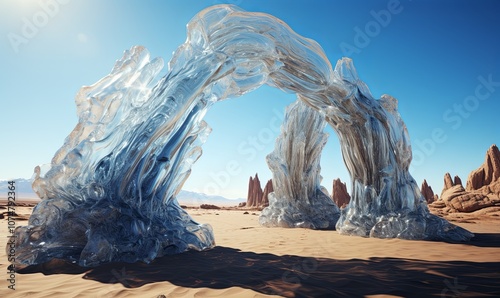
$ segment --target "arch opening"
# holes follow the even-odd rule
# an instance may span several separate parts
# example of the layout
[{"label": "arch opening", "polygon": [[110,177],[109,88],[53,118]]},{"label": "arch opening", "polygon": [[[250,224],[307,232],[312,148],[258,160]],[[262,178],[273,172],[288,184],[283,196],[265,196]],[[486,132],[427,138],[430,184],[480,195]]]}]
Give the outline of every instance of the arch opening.
[{"label": "arch opening", "polygon": [[[134,262],[138,261],[151,262],[154,258],[193,249],[204,250],[216,245],[210,225],[196,223],[179,205],[175,197],[190,174],[191,166],[201,155],[201,147],[211,130],[203,120],[204,113],[217,101],[239,96],[266,84],[298,95],[299,100],[315,111],[305,123],[314,123],[317,115],[334,128],[340,140],[344,161],[351,176],[351,203],[340,214],[335,228],[342,234],[387,238],[450,240],[469,240],[471,233],[429,213],[425,202],[408,170],[411,159],[411,148],[406,128],[397,110],[397,100],[387,95],[375,100],[367,87],[358,77],[350,59],[340,59],[334,70],[318,44],[295,33],[283,22],[267,14],[246,12],[234,6],[221,5],[204,9],[188,23],[188,39],[177,50],[168,65],[168,73],[160,79],[155,79],[164,66],[161,58],[150,60],[148,51],[142,47],[132,47],[115,65],[111,73],[93,85],[81,89],[76,97],[78,124],[55,155],[50,166],[36,168],[33,187],[42,200],[33,211],[27,226],[16,228],[14,238],[18,254],[16,260],[18,267],[42,263],[53,258],[64,258],[86,267],[116,261]],[[317,215],[318,206],[297,199],[278,195],[289,176],[280,162],[276,162],[273,174],[285,176],[275,187],[276,202],[282,198],[288,199],[288,206],[302,206]],[[303,167],[296,170],[299,191],[316,188],[315,175],[304,176]],[[289,165],[297,144],[283,136],[283,147],[277,151]],[[316,160],[304,149],[304,160]],[[273,219],[273,212],[263,213],[268,218]],[[271,164],[280,158],[271,156]],[[303,117],[304,113],[296,113],[296,117]]]},{"label": "arch opening", "polygon": [[[208,110],[204,119],[212,129],[209,137],[203,145],[203,153],[201,158],[193,165],[191,174],[181,189],[211,196],[220,196],[230,199],[234,199],[232,206],[247,198],[249,178],[257,173],[261,182],[265,183],[272,178],[272,174],[266,162],[266,156],[274,149],[275,141],[279,134],[284,117],[286,107],[296,101],[296,95],[283,92],[279,89],[264,85],[257,89],[240,97],[219,102]],[[336,163],[341,162],[341,156],[339,150],[335,151]],[[178,200],[182,205],[190,201],[184,202],[184,194],[178,195]],[[200,198],[196,203],[210,203]]]}]

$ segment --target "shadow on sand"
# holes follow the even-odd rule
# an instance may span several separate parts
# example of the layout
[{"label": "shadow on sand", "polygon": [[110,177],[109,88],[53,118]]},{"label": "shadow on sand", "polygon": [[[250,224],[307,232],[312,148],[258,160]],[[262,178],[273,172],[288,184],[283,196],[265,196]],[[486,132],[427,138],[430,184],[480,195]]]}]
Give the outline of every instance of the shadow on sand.
[{"label": "shadow on sand", "polygon": [[474,233],[474,237],[468,242],[464,243],[460,243],[462,244],[475,246],[482,247],[500,247],[500,233]]},{"label": "shadow on sand", "polygon": [[223,289],[235,286],[254,290],[264,294],[275,294],[288,297],[359,297],[367,295],[384,294],[408,297],[449,297],[486,295],[497,296],[500,292],[500,262],[477,262],[451,261],[433,262],[413,259],[381,258],[339,260],[323,258],[312,258],[290,255],[279,256],[274,254],[247,252],[228,247],[217,247],[211,250],[202,252],[191,252],[159,258],[150,264],[138,263],[112,263],[93,268],[85,268],[56,260],[40,265],[28,267],[18,272],[26,274],[38,272],[46,274],[84,274],[84,278],[105,283],[119,283],[128,288],[135,288],[151,283],[167,281],[178,286],[193,288],[205,287],[215,289]]}]

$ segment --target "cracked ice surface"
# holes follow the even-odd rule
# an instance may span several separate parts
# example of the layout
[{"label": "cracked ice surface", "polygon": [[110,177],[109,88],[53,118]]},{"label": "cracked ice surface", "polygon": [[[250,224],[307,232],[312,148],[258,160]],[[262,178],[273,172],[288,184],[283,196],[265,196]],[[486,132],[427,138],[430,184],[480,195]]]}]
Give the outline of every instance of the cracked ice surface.
[{"label": "cracked ice surface", "polygon": [[328,134],[324,133],[326,122],[323,116],[300,100],[300,94],[299,99],[288,107],[285,116],[280,135],[277,139],[274,151],[267,156],[267,162],[273,174],[273,187],[275,191],[269,194],[269,206],[262,210],[259,220],[261,225],[271,227],[284,227],[291,228],[296,227],[318,229],[334,229],[340,213],[339,209],[329,196],[327,191],[321,185],[320,165],[321,153],[327,141]]},{"label": "cracked ice surface", "polygon": [[197,223],[179,206],[175,198],[191,170],[191,166],[201,155],[201,146],[211,130],[202,119],[208,108],[217,101],[241,95],[266,84],[300,95],[300,99],[319,112],[336,131],[339,137],[345,162],[352,179],[352,202],[342,213],[336,228],[343,234],[379,237],[397,237],[411,239],[440,239],[463,240],[470,238],[472,234],[430,214],[408,169],[411,159],[411,149],[406,129],[398,113],[396,100],[387,95],[376,101],[356,75],[351,60],[344,58],[338,62],[334,72],[319,44],[295,33],[283,22],[267,14],[246,12],[234,6],[221,5],[208,8],[197,14],[188,25],[187,40],[175,52],[165,76],[157,79],[164,63],[160,58],[150,60],[147,50],[142,47],[132,47],[115,65],[111,73],[91,86],[83,87],[76,96],[78,123],[48,166],[37,167],[33,187],[42,200],[33,211],[27,226],[15,229],[16,263],[19,267],[45,262],[53,258],[66,259],[84,266],[94,266],[111,261],[148,262],[157,257],[190,249],[203,250],[215,246],[211,226]]}]

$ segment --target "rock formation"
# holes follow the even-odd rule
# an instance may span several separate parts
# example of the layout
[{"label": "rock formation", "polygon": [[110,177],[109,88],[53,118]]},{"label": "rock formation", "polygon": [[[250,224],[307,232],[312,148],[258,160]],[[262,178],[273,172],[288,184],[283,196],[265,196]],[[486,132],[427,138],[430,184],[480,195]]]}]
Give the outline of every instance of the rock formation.
[{"label": "rock formation", "polygon": [[469,191],[478,190],[485,186],[489,185],[498,181],[500,177],[500,151],[496,145],[492,145],[488,150],[486,156],[484,164],[474,171],[471,172],[467,180],[466,190]]},{"label": "rock formation", "polygon": [[262,190],[261,183],[259,179],[257,172],[254,178],[250,177],[249,181],[248,194],[247,198],[246,207],[265,207],[269,205],[268,196],[269,193],[273,192],[272,179],[268,180],[265,186],[264,190]]},{"label": "rock formation", "polygon": [[258,206],[261,206],[265,207],[269,206],[269,202],[268,197],[269,193],[273,192],[274,191],[272,181],[272,179],[269,179],[266,184],[264,188],[263,193],[261,200],[261,201]]},{"label": "rock formation", "polygon": [[449,189],[453,187],[458,185],[462,186],[462,182],[460,177],[457,174],[452,180],[450,173],[446,173],[444,177],[444,185],[443,189],[441,193],[441,197],[442,197],[444,192]]},{"label": "rock formation", "polygon": [[500,153],[496,145],[492,145],[487,152],[485,162],[476,170],[472,171],[469,175],[466,188],[464,188],[460,179],[457,175],[452,183],[450,173],[446,173],[444,179],[444,186],[440,200],[435,202],[430,205],[431,208],[436,208],[443,209],[442,211],[446,213],[459,212],[473,212],[480,209],[493,206],[500,206]]},{"label": "rock formation", "polygon": [[339,208],[343,208],[349,204],[350,200],[350,196],[348,192],[347,191],[346,184],[342,182],[339,178],[333,180],[333,184],[332,197],[333,200]]},{"label": "rock formation", "polygon": [[452,179],[450,174],[448,173],[446,173],[444,177],[444,184],[443,191],[448,189],[452,187],[454,184],[453,180]]},{"label": "rock formation", "polygon": [[221,207],[211,204],[201,204],[200,207],[200,209],[217,209],[215,210],[221,209]]},{"label": "rock formation", "polygon": [[248,194],[247,198],[247,202],[246,206],[249,207],[257,206],[257,202],[259,201],[262,196],[263,191],[262,190],[260,181],[257,173],[256,173],[254,178],[250,177],[249,180]]},{"label": "rock formation", "polygon": [[[425,179],[424,180],[421,186],[421,192],[422,194],[425,198],[428,204],[432,203],[433,202],[438,199],[437,195],[435,195],[433,191],[431,185],[430,187]],[[446,180],[446,175],[445,177],[445,182]],[[451,177],[450,178],[451,180]]]}]

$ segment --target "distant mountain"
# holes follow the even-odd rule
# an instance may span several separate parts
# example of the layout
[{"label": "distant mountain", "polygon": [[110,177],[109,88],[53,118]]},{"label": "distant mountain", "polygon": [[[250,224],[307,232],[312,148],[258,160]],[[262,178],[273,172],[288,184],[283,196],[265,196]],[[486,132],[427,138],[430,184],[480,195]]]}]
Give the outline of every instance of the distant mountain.
[{"label": "distant mountain", "polygon": [[[235,206],[242,202],[246,202],[246,199],[228,199],[224,197],[220,196],[206,195],[206,194],[182,190],[181,190],[177,197],[180,204],[187,205],[195,206],[203,204],[209,204],[227,206]],[[24,199],[34,199],[38,198],[32,189],[32,180],[30,179],[18,178],[20,179],[12,179],[15,181],[16,191],[17,198]],[[8,180],[0,180],[0,198],[6,198],[9,190],[8,187]]]},{"label": "distant mountain", "polygon": [[13,180],[14,182],[15,180],[16,194],[17,198],[24,199],[33,199],[37,198],[37,196],[34,192],[31,185],[33,180],[29,179],[19,178],[18,179],[6,180],[0,180],[0,198],[5,198],[9,195],[7,193],[10,191],[8,182]]},{"label": "distant mountain", "polygon": [[237,199],[228,199],[222,196],[206,195],[206,194],[189,191],[181,190],[177,196],[177,200],[178,200],[180,204],[186,205],[197,206],[203,204],[208,204],[228,206],[237,206],[241,202],[246,202],[246,199],[241,198]]}]

